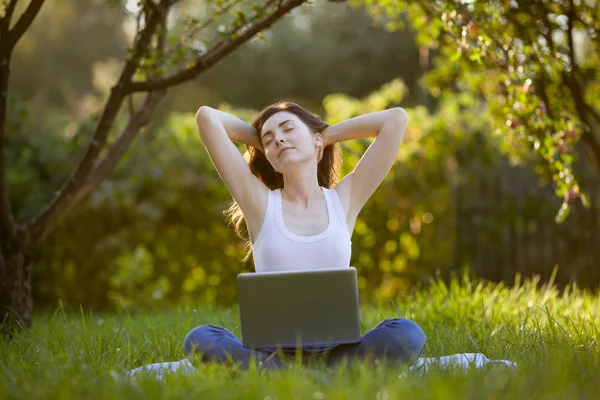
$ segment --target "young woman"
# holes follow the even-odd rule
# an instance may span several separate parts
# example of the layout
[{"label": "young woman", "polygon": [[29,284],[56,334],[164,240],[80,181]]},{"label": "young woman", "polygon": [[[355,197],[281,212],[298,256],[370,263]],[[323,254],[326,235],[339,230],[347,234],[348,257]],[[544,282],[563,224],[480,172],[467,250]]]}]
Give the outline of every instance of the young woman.
[{"label": "young woman", "polygon": [[[238,233],[244,220],[249,234],[249,252],[253,257],[256,271],[349,267],[351,252],[351,237],[356,219],[361,209],[383,180],[395,161],[407,124],[407,113],[401,108],[394,108],[357,117],[329,126],[316,115],[291,102],[281,102],[265,107],[250,125],[229,114],[204,106],[199,109],[196,116],[201,139],[220,176],[231,193],[234,201],[229,213]],[[358,344],[345,344],[324,348],[303,348],[303,353],[321,356],[331,365],[345,358],[385,357],[401,363],[415,363],[423,348],[427,336],[415,322],[405,319],[385,319],[362,337]],[[205,361],[235,361],[247,366],[253,357],[264,367],[280,367],[286,362],[269,349],[247,349],[229,330],[211,325],[202,325],[189,332],[184,341],[184,349],[188,356],[198,352]],[[336,184],[340,161],[339,142],[357,138],[376,138],[353,171]],[[241,142],[248,146],[247,161],[232,142]]]}]

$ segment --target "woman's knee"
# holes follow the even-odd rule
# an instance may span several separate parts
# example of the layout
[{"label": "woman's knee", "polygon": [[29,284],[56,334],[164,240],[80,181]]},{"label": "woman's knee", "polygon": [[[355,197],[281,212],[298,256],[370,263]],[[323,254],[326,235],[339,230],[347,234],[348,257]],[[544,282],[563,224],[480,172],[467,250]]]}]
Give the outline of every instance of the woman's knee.
[{"label": "woman's knee", "polygon": [[410,363],[415,363],[422,352],[426,341],[426,336],[422,328],[415,322],[411,320],[403,318],[391,318],[383,321],[376,326],[373,330],[374,335],[377,337],[376,341],[381,341],[377,347],[384,346],[391,355],[403,358]]},{"label": "woman's knee", "polygon": [[422,328],[415,322],[411,320],[402,318],[395,318],[390,321],[392,328],[399,338],[404,348],[410,353],[409,358],[412,361],[416,361],[422,352],[427,338]]},{"label": "woman's knee", "polygon": [[233,336],[233,334],[224,328],[208,324],[198,326],[192,329],[186,336],[183,343],[185,354],[188,356],[195,353],[208,353],[223,336]]}]

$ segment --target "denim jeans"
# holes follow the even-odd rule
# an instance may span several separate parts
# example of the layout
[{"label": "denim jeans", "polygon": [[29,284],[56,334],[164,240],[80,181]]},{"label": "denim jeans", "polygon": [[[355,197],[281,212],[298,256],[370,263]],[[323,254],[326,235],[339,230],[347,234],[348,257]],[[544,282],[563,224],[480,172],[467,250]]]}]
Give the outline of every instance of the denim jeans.
[{"label": "denim jeans", "polygon": [[[302,348],[302,362],[306,361],[312,358],[318,358],[325,361],[329,366],[334,365],[345,359],[349,361],[353,359],[383,359],[398,364],[415,364],[422,351],[427,337],[420,326],[411,320],[399,318],[392,318],[383,320],[363,336],[358,343],[332,345],[325,349],[311,348]],[[283,366],[298,353],[298,349],[285,349],[276,353],[269,349],[249,349],[244,347],[239,339],[230,331],[222,327],[211,325],[201,325],[191,330],[187,335],[184,341],[184,350],[187,356],[200,355],[202,361],[235,362],[246,368],[253,359],[265,368],[278,368]]]}]

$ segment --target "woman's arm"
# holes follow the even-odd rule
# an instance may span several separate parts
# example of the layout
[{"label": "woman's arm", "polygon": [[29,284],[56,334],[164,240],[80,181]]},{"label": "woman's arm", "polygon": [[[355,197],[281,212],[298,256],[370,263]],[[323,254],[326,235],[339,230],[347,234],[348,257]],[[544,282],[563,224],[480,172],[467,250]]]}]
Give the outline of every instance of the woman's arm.
[{"label": "woman's arm", "polygon": [[348,215],[351,220],[356,217],[366,202],[372,195],[383,180],[395,162],[408,122],[408,116],[403,108],[394,108],[357,117],[333,125],[325,129],[322,134],[325,145],[346,140],[360,138],[375,138],[351,173],[344,177],[335,187],[347,208]]},{"label": "woman's arm", "polygon": [[210,114],[211,117],[216,119],[222,123],[229,138],[234,142],[242,143],[256,148],[262,151],[262,147],[258,139],[258,136],[254,128],[240,119],[228,113],[206,106],[202,106],[201,109],[203,109],[205,113]]},{"label": "woman's arm", "polygon": [[244,214],[251,235],[258,231],[264,217],[264,211],[268,196],[268,188],[251,171],[246,161],[239,150],[233,142],[234,139],[244,143],[252,145],[252,138],[257,138],[253,128],[240,120],[225,113],[203,106],[197,111],[196,120],[200,137],[216,170]]},{"label": "woman's arm", "polygon": [[[327,127],[322,133],[324,141],[324,146],[348,140],[362,138],[374,138],[378,136],[380,132],[390,130],[388,129],[383,129],[385,124],[397,124],[398,119],[406,118],[406,112],[401,108],[390,109],[371,113],[352,118]],[[398,134],[398,132],[395,128],[393,133]]]}]

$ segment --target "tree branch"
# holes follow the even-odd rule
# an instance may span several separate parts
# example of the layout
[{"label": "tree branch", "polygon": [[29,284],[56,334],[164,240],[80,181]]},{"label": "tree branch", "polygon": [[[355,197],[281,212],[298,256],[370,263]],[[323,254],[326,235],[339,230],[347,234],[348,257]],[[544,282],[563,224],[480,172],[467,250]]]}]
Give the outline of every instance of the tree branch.
[{"label": "tree branch", "polygon": [[12,15],[16,6],[16,4],[18,0],[11,0],[6,9],[5,16],[1,19],[3,20],[3,24],[4,26],[4,21],[6,21],[5,31],[3,28],[2,33],[3,34],[7,33],[10,27],[10,22],[12,18]]},{"label": "tree branch", "polygon": [[233,0],[223,6],[221,6],[221,9],[196,29],[196,33],[204,29],[209,25],[214,22],[220,17],[229,11],[233,7],[237,4],[237,0]]},{"label": "tree branch", "polygon": [[596,171],[600,172],[600,144],[597,139],[597,138],[591,129],[591,125],[587,113],[588,107],[583,97],[579,84],[575,78],[570,77],[565,73],[563,73],[562,77],[565,84],[570,90],[573,96],[576,110],[583,125],[581,139],[587,144],[589,153],[594,163]]},{"label": "tree branch", "polygon": [[595,120],[599,123],[600,123],[600,114],[598,114],[596,110],[593,107],[586,103],[585,106],[587,110]]},{"label": "tree branch", "polygon": [[600,172],[600,146],[595,136],[587,125],[583,130],[581,138],[588,146],[588,152],[591,157],[597,172]]},{"label": "tree branch", "polygon": [[540,75],[537,80],[537,84],[535,88],[539,93],[539,95],[547,109],[547,114],[550,119],[554,119],[554,110],[552,105],[549,99],[546,89],[546,85],[550,80],[544,72],[543,69]]},{"label": "tree branch", "polygon": [[[159,10],[161,17],[157,30],[157,37],[156,52],[158,61],[156,62],[159,64],[164,64],[165,58],[164,50],[165,48],[165,40],[167,33],[167,26],[168,14],[169,8],[165,9]],[[162,72],[156,75],[162,78]],[[158,71],[154,71],[155,73]]]},{"label": "tree branch", "polygon": [[142,107],[135,114],[131,116],[127,125],[120,134],[108,153],[97,165],[91,173],[85,183],[77,194],[76,202],[80,200],[93,190],[103,179],[110,175],[122,157],[128,149],[132,141],[137,135],[142,127],[147,124],[153,110],[166,93],[166,91],[160,91],[158,92],[152,92],[148,94]]},{"label": "tree branch", "polygon": [[198,58],[192,67],[180,71],[166,78],[132,83],[125,88],[127,93],[165,89],[194,78],[202,72],[209,68],[238,47],[258,33],[266,29],[289,11],[305,2],[307,0],[289,0],[283,4],[272,13],[262,20],[249,28],[235,39],[227,41],[222,41],[217,44],[209,51]]},{"label": "tree branch", "polygon": [[570,90],[573,95],[576,110],[579,115],[580,119],[583,124],[582,134],[581,138],[587,145],[588,151],[596,169],[600,173],[600,144],[592,129],[592,126],[588,118],[587,112],[589,107],[586,102],[577,78],[577,66],[575,62],[573,31],[574,21],[576,17],[575,10],[575,6],[573,0],[569,0],[568,21],[568,25],[567,34],[571,67],[571,77],[564,71],[562,75],[563,81]]},{"label": "tree branch", "polygon": [[147,9],[148,13],[144,30],[138,33],[132,54],[124,66],[117,84],[112,89],[96,128],[94,135],[78,165],[72,175],[65,183],[56,197],[44,210],[35,217],[31,223],[33,240],[36,241],[44,237],[54,225],[79,199],[78,193],[85,184],[89,175],[92,171],[101,149],[104,145],[111,127],[121,107],[126,95],[124,89],[131,81],[133,75],[137,69],[142,56],[146,53],[156,29],[162,18],[160,14]]},{"label": "tree branch", "polygon": [[25,11],[21,16],[15,25],[9,32],[9,36],[8,41],[10,50],[12,50],[18,41],[27,30],[37,15],[43,4],[45,0],[31,0],[30,4]]},{"label": "tree branch", "polygon": [[155,12],[160,12],[160,10],[157,5],[152,1],[154,0],[143,0],[143,3],[150,9]]},{"label": "tree branch", "polygon": [[[162,12],[153,11],[154,7],[145,2],[146,21],[145,27],[137,36],[133,53],[125,65],[118,82],[112,89],[102,114],[98,122],[94,136],[76,169],[55,198],[31,223],[32,240],[37,241],[44,238],[56,223],[73,206],[96,184],[100,182],[99,177],[104,176],[111,172],[118,159],[117,155],[131,142],[136,132],[134,128],[145,124],[146,114],[138,114],[154,108],[154,101],[159,102],[155,96],[148,97],[148,105],[137,113],[138,118],[132,118],[119,138],[122,147],[116,147],[109,152],[115,156],[108,156],[98,164],[99,153],[106,141],[110,129],[127,95],[141,91],[160,92],[169,87],[193,78],[201,72],[211,66],[259,32],[267,28],[292,9],[302,4],[305,0],[289,0],[285,4],[229,42],[221,42],[210,51],[198,59],[196,65],[169,78],[160,78],[146,82],[132,83],[131,79],[136,70],[143,55],[147,53],[153,37],[162,19]],[[173,0],[162,0],[158,7],[164,9],[173,4]]]},{"label": "tree branch", "polygon": [[16,6],[17,0],[11,0],[8,4],[6,8],[4,17],[0,19],[0,235],[4,238],[13,236],[17,227],[12,214],[9,196],[5,178],[6,172],[4,147],[7,130],[8,86],[9,86],[10,64],[13,49],[18,41],[31,24],[37,15],[45,0],[32,0],[23,14],[19,19],[13,29],[10,29],[10,23]]},{"label": "tree branch", "polygon": [[165,58],[168,58],[177,52],[178,48],[189,46],[190,39],[198,36],[200,32],[208,26],[213,23],[221,17],[228,12],[237,4],[237,0],[232,0],[228,3],[222,5],[218,12],[215,12],[211,17],[206,20],[200,25],[194,27],[187,32],[179,45],[174,47],[170,49],[165,54]]},{"label": "tree branch", "polygon": [[5,35],[0,36],[0,236],[5,237],[10,237],[14,234],[16,227],[11,211],[11,207],[5,180],[5,155],[4,148],[7,125],[8,87],[10,60],[11,53],[6,44]]},{"label": "tree branch", "polygon": [[568,27],[567,31],[568,37],[568,46],[571,68],[575,77],[577,73],[577,67],[575,57],[575,47],[574,43],[573,34],[574,21],[576,17],[576,13],[575,6],[573,0],[569,0],[568,21]]},{"label": "tree branch", "polygon": [[[255,14],[248,22],[253,23],[259,19],[263,12],[264,12],[275,3],[276,9],[280,9],[281,7],[281,0],[269,0],[265,2],[265,3]],[[237,34],[238,31],[244,27],[247,23],[242,23],[234,28],[233,30],[229,32],[229,37],[232,37]]]}]

